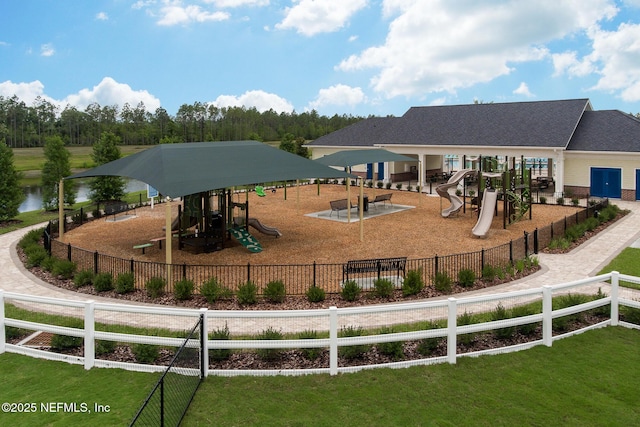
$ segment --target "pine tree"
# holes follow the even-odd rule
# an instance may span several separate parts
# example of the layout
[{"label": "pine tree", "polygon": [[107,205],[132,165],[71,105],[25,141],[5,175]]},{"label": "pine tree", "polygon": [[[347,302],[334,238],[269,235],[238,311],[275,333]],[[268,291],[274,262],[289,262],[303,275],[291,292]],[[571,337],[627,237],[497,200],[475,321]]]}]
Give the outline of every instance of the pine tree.
[{"label": "pine tree", "polygon": [[[96,203],[108,200],[118,200],[123,198],[126,184],[123,178],[116,176],[98,176],[90,184],[91,191],[90,196],[91,200]],[[103,132],[98,142],[93,145],[93,149],[92,158],[97,166],[119,159],[121,157],[120,144],[120,138],[111,132]]]},{"label": "pine tree", "polygon": [[[65,177],[71,175],[70,160],[69,162],[70,153],[64,146],[62,138],[58,136],[52,136],[47,139],[44,146],[45,162],[42,173],[42,185],[43,205],[46,210],[53,210],[58,208],[59,201],[58,194],[58,188],[60,180]],[[64,187],[63,204],[71,205],[75,203],[75,185],[71,181],[66,181]]]},{"label": "pine tree", "polygon": [[11,148],[7,146],[4,139],[0,143],[0,175],[2,178],[0,181],[0,221],[10,220],[18,215],[18,210],[20,205],[25,198],[25,196],[20,186],[20,182],[21,174],[15,168],[13,161],[13,152]]}]

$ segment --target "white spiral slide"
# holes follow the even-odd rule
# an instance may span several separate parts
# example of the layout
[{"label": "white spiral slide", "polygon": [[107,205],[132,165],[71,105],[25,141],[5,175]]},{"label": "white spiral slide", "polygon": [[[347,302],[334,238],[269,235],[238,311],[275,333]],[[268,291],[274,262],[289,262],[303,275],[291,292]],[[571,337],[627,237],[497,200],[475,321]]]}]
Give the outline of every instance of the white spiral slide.
[{"label": "white spiral slide", "polygon": [[458,187],[459,182],[467,176],[477,173],[474,169],[464,169],[457,172],[448,179],[447,183],[436,186],[436,191],[440,196],[450,201],[451,205],[447,208],[443,209],[441,213],[442,217],[448,217],[458,212],[463,205],[463,202],[457,195],[449,193],[449,189],[454,189]]},{"label": "white spiral slide", "polygon": [[472,233],[478,237],[485,237],[487,232],[491,226],[496,205],[498,192],[494,190],[485,189],[483,195],[481,208],[478,220],[476,224],[472,229]]}]

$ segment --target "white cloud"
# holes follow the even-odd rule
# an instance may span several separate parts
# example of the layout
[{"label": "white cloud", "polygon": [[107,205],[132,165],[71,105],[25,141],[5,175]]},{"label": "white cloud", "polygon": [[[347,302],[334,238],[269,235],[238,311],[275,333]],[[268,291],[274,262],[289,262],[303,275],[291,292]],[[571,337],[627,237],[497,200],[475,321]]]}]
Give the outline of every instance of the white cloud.
[{"label": "white cloud", "polygon": [[108,14],[104,12],[100,12],[96,14],[96,19],[99,20],[105,21],[109,19]]},{"label": "white cloud", "polygon": [[253,107],[260,112],[267,111],[271,109],[279,113],[291,113],[294,109],[292,104],[285,99],[275,94],[265,92],[261,90],[255,90],[251,91],[248,91],[239,96],[229,95],[220,95],[216,100],[211,103],[220,108],[231,107],[242,107],[251,108]]},{"label": "white cloud", "polygon": [[338,84],[325,89],[320,90],[315,100],[309,103],[309,109],[317,109],[328,105],[339,106],[348,106],[353,107],[366,101],[366,97],[361,88],[359,87],[352,87],[342,84]]},{"label": "white cloud", "polygon": [[246,6],[265,6],[269,5],[270,1],[268,0],[206,0],[207,3],[212,3],[216,6],[220,8],[232,8]]},{"label": "white cloud", "polygon": [[563,38],[594,26],[601,20],[614,17],[617,11],[612,0],[597,0],[571,1],[543,0],[532,2],[509,0],[499,2],[453,2],[444,0],[420,1],[384,0],[383,15],[391,20],[385,44],[367,49],[342,61],[337,68],[344,71],[377,70],[370,82],[375,91],[388,97],[403,96],[423,96],[429,93],[455,93],[458,89],[489,81],[512,72],[519,62],[538,61],[550,55],[545,43]]},{"label": "white cloud", "polygon": [[530,92],[530,90],[528,86],[525,82],[521,82],[519,86],[512,92],[517,95],[522,95],[526,97],[531,97],[535,96]]},{"label": "white cloud", "polygon": [[229,19],[230,15],[228,13],[219,11],[213,12],[206,11],[197,5],[192,5],[182,6],[180,1],[165,3],[167,4],[160,9],[161,18],[157,21],[158,25],[164,26],[185,25],[194,22],[200,23],[210,21],[223,21]]},{"label": "white cloud", "polygon": [[55,50],[52,44],[48,43],[49,44],[45,44],[41,45],[41,50],[40,48],[41,56],[48,57],[52,56],[55,54]]},{"label": "white cloud", "polygon": [[27,83],[23,82],[15,83],[9,80],[0,83],[0,96],[7,98],[11,98],[16,96],[27,105],[31,105],[35,99],[39,96],[48,100],[53,103],[57,103],[54,100],[44,95],[44,85],[38,80]]},{"label": "white cloud", "polygon": [[309,37],[320,33],[333,32],[338,30],[346,25],[353,14],[367,6],[367,0],[324,0],[320,1],[312,0],[294,0],[296,5],[285,9],[285,17],[282,22],[276,24],[276,28],[281,30],[294,29],[299,33]]},{"label": "white cloud", "polygon": [[148,112],[152,112],[161,106],[159,99],[152,95],[147,90],[134,90],[127,84],[119,83],[110,77],[104,77],[102,81],[91,89],[82,89],[76,94],[68,95],[65,99],[61,101],[61,105],[70,104],[83,111],[89,104],[96,102],[102,106],[111,105],[117,105],[121,107],[126,103],[134,107],[139,103],[143,102]]}]

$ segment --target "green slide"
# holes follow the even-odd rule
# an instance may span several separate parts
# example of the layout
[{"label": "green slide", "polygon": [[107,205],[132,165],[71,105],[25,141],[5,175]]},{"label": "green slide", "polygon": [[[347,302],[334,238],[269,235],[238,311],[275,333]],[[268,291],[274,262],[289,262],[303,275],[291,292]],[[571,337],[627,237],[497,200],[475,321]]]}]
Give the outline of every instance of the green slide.
[{"label": "green slide", "polygon": [[229,230],[231,234],[238,242],[244,246],[250,251],[254,253],[262,252],[262,246],[245,228],[241,227],[235,227]]}]

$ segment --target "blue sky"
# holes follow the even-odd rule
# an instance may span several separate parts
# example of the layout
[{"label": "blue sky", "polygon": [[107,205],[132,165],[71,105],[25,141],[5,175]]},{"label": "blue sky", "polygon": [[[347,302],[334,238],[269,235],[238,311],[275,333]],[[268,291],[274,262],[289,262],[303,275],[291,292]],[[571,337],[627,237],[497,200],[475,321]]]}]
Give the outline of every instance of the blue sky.
[{"label": "blue sky", "polygon": [[511,102],[579,98],[590,98],[595,110],[616,109],[633,113],[640,113],[640,0],[486,0],[90,0],[23,0],[0,2],[0,97],[17,96],[30,106],[38,95],[63,108],[70,104],[82,110],[93,101],[103,106],[144,103],[150,113],[161,106],[174,116],[182,104],[213,103],[221,107],[242,105],[281,112],[317,110],[319,114],[402,115],[410,106],[465,104],[475,102]]}]

